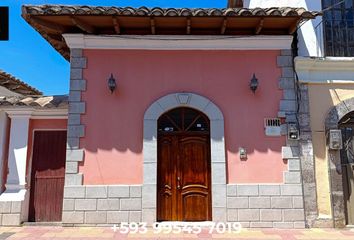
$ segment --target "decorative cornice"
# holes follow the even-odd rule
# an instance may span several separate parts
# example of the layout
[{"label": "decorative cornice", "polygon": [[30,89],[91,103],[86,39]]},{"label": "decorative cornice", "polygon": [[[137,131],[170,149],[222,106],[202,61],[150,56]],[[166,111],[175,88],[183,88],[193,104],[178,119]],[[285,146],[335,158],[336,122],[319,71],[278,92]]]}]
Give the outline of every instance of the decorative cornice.
[{"label": "decorative cornice", "polygon": [[9,107],[11,108],[7,108],[3,109],[8,115],[11,118],[19,118],[40,119],[67,119],[68,117],[68,109],[54,109],[56,108],[50,109],[37,109],[30,107]]},{"label": "decorative cornice", "polygon": [[8,114],[9,118],[13,119],[16,118],[25,118],[29,119],[31,117],[33,110],[34,109],[28,108],[14,108],[12,109],[6,109],[6,113]]},{"label": "decorative cornice", "polygon": [[295,60],[295,68],[299,78],[299,81],[304,83],[331,84],[349,84],[347,83],[354,84],[354,58],[332,57],[320,58],[300,57],[296,57]]},{"label": "decorative cornice", "polygon": [[109,36],[99,35],[101,36],[78,34],[62,34],[69,48],[73,49],[77,48],[88,49],[133,49],[156,50],[271,50],[290,49],[293,37],[289,35],[273,36],[266,36],[262,35],[258,36],[198,36],[176,35],[178,36],[161,35],[139,36],[135,35],[125,36]]}]

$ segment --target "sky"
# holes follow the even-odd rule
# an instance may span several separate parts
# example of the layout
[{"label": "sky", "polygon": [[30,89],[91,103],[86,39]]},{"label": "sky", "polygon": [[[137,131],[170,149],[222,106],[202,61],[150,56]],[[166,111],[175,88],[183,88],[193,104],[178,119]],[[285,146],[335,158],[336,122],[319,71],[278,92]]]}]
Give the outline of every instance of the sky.
[{"label": "sky", "polygon": [[162,7],[187,7],[194,8],[225,7],[228,0],[131,0],[38,0],[0,0],[0,6],[8,6],[10,10],[9,29],[9,41],[0,41],[0,69],[16,77],[41,91],[46,95],[53,95],[68,94],[69,84],[69,63],[57,52],[51,46],[48,42],[29,25],[25,21],[21,16],[21,6],[25,4],[39,5],[44,4],[86,5],[115,6],[127,6],[138,7],[142,6],[153,7],[157,6]]}]

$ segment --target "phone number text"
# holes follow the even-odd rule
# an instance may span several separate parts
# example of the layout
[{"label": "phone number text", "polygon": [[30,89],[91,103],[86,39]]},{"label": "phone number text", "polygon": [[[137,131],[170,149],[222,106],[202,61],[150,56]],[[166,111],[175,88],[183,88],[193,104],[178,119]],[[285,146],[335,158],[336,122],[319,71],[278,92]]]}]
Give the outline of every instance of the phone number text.
[{"label": "phone number text", "polygon": [[148,232],[148,229],[152,229],[154,234],[176,234],[183,233],[198,234],[202,232],[202,230],[207,231],[211,234],[214,233],[221,233],[219,234],[228,233],[240,233],[242,229],[241,223],[237,222],[230,222],[226,223],[220,222],[212,222],[205,225],[196,224],[190,223],[164,223],[156,222],[151,225],[145,222],[138,223],[134,222],[126,223],[128,222],[122,222],[119,226],[114,224],[112,228],[114,232],[119,232],[123,234],[129,234],[127,233],[138,234],[144,234]]}]

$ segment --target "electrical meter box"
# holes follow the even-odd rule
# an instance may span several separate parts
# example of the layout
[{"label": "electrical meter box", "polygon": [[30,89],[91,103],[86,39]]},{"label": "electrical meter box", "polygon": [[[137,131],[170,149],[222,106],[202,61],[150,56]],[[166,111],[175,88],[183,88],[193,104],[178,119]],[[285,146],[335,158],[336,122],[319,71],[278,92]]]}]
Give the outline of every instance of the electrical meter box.
[{"label": "electrical meter box", "polygon": [[299,140],[299,131],[296,123],[289,123],[288,126],[288,139],[291,140]]},{"label": "electrical meter box", "polygon": [[338,150],[342,149],[343,145],[342,142],[342,135],[341,130],[335,129],[331,129],[333,130],[329,130],[328,141],[329,149],[334,150]]}]

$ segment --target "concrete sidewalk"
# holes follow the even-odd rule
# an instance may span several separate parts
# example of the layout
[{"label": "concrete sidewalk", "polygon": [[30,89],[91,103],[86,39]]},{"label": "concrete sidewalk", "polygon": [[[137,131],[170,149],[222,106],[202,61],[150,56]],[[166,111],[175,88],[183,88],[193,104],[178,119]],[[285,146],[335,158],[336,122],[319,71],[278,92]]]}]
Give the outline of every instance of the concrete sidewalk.
[{"label": "concrete sidewalk", "polygon": [[346,240],[354,240],[354,229],[303,229],[299,230],[271,229],[244,229],[238,234],[234,233],[216,234],[218,233],[209,234],[208,230],[204,230],[199,234],[155,234],[151,228],[146,234],[135,234],[131,233],[127,234],[122,234],[118,232],[114,232],[112,228],[96,227],[65,227],[43,226],[25,226],[23,227],[0,227],[0,239],[25,239],[29,240],[44,239],[177,239],[243,239],[247,239],[288,240],[305,240],[310,239],[327,240],[337,240],[341,239]]}]

